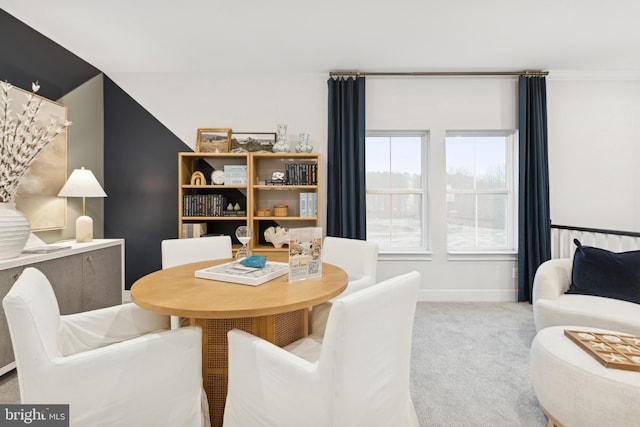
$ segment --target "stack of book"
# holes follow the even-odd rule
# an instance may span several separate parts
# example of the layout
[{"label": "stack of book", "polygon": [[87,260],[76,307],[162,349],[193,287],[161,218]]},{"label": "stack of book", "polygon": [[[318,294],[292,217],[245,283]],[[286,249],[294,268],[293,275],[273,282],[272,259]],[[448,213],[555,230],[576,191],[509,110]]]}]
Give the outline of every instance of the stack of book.
[{"label": "stack of book", "polygon": [[182,226],[182,238],[197,238],[202,236],[207,233],[207,222],[202,222],[200,223],[184,223]]}]

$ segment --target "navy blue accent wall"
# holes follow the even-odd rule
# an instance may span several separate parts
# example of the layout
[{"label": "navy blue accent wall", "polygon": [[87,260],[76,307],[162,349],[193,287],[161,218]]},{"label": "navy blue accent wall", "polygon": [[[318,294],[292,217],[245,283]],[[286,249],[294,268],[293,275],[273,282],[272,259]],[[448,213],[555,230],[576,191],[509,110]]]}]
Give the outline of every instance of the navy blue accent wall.
[{"label": "navy blue accent wall", "polygon": [[[104,186],[108,196],[104,201],[104,234],[106,238],[125,238],[125,288],[130,289],[132,283],[140,277],[161,267],[160,245],[161,239],[177,237],[177,152],[192,150],[105,75],[104,82]],[[56,100],[98,75],[101,71],[0,9],[0,78],[26,90],[31,90],[31,82],[39,80],[41,84],[40,95]]]},{"label": "navy blue accent wall", "polygon": [[178,231],[177,200],[177,180],[178,152],[192,150],[112,81],[105,76],[104,83],[105,121],[104,162],[105,190],[108,195],[104,202],[105,238],[124,238],[126,242],[126,288],[143,275],[161,268],[160,242],[164,239],[177,237]]},{"label": "navy blue accent wall", "polygon": [[31,91],[31,82],[40,81],[41,88],[38,94],[49,99],[57,100],[100,73],[98,69],[26,25],[17,19],[0,9],[0,63],[0,80],[5,80],[20,88]]}]

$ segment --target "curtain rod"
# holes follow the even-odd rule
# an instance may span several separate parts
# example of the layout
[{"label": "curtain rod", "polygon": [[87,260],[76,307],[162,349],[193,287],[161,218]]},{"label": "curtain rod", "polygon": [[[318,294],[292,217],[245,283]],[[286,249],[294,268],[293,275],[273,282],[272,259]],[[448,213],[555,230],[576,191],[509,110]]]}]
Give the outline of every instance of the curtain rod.
[{"label": "curtain rod", "polygon": [[374,76],[402,76],[415,77],[423,76],[427,77],[432,76],[547,76],[550,72],[540,70],[538,71],[490,71],[486,72],[476,71],[458,71],[460,72],[452,71],[418,72],[372,72],[350,71],[329,71],[329,77],[340,76],[353,76],[357,77]]}]

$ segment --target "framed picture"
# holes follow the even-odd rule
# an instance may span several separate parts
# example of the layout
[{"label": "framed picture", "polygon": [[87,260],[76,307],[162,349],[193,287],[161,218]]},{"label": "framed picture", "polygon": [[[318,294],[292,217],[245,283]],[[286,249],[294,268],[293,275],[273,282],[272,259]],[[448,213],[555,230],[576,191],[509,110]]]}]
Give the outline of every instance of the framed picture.
[{"label": "framed picture", "polygon": [[230,152],[271,152],[274,144],[276,143],[276,133],[254,132],[233,132],[231,137]]},{"label": "framed picture", "polygon": [[199,128],[197,135],[196,152],[229,153],[229,145],[231,137],[231,128],[220,128],[216,129],[206,128]]}]

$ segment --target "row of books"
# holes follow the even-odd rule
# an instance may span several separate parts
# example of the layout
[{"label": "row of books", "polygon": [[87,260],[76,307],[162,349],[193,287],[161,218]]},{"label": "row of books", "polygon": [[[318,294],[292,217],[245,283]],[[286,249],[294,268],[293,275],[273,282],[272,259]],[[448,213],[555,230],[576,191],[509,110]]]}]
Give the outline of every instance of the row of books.
[{"label": "row of books", "polygon": [[294,163],[292,164],[285,164],[285,170],[287,185],[317,185],[317,163]]},{"label": "row of books", "polygon": [[209,217],[216,216],[225,216],[225,212],[227,211],[227,198],[220,194],[197,194],[193,195],[183,195],[183,216],[187,216],[191,217],[198,216],[205,216]]},{"label": "row of books", "polygon": [[300,206],[300,217],[317,217],[317,211],[318,213],[317,204],[317,192],[301,192],[299,196]]}]

